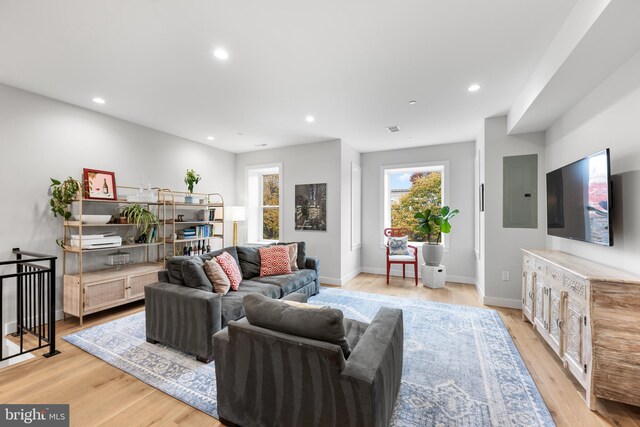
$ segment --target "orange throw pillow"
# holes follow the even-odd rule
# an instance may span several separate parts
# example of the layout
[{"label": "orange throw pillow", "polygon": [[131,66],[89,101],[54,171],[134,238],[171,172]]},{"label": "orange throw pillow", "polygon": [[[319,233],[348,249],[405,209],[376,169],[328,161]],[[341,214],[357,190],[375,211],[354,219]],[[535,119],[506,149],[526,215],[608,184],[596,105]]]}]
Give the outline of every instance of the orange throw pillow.
[{"label": "orange throw pillow", "polygon": [[219,264],[222,269],[229,278],[231,290],[236,291],[238,290],[239,285],[242,280],[242,275],[236,262],[234,258],[228,252],[223,252],[220,256],[215,257]]},{"label": "orange throw pillow", "polygon": [[291,274],[291,268],[289,254],[289,248],[285,246],[272,246],[270,247],[263,247],[259,248],[261,260],[260,277],[285,274]]}]

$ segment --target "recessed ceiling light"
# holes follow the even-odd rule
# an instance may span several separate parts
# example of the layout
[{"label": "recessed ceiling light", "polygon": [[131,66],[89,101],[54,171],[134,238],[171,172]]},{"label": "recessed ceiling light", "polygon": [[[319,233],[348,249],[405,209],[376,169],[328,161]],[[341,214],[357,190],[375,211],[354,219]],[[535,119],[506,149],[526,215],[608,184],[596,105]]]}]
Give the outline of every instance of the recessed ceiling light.
[{"label": "recessed ceiling light", "polygon": [[213,141],[215,138],[212,136],[207,136],[207,140]]},{"label": "recessed ceiling light", "polygon": [[104,99],[100,97],[95,97],[91,99],[93,100],[92,101],[99,104],[104,104],[106,103],[105,99]]},{"label": "recessed ceiling light", "polygon": [[416,103],[416,101],[415,100],[411,100],[410,102],[409,100],[409,105],[415,105]]},{"label": "recessed ceiling light", "polygon": [[468,89],[469,92],[475,92],[479,90],[480,89],[480,85],[478,84],[472,84]]},{"label": "recessed ceiling light", "polygon": [[307,121],[305,122],[311,123],[315,121],[315,117],[314,117],[310,115],[309,115],[307,116],[306,116],[305,120]]},{"label": "recessed ceiling light", "polygon": [[216,48],[213,53],[216,58],[220,60],[227,60],[229,57],[229,55],[227,51],[221,48]]}]

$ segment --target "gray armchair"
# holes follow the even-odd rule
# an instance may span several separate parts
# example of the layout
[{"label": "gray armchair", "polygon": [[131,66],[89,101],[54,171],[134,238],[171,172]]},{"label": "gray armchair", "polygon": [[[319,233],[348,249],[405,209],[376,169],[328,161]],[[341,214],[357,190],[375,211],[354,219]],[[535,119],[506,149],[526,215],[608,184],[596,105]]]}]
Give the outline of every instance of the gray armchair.
[{"label": "gray armchair", "polygon": [[214,335],[219,418],[225,423],[246,426],[325,426],[329,425],[352,426],[388,426],[400,388],[403,362],[403,319],[402,310],[382,307],[370,324],[344,318],[346,337],[353,351],[346,360],[339,345],[284,333],[252,325],[247,318],[229,322],[228,327]]}]

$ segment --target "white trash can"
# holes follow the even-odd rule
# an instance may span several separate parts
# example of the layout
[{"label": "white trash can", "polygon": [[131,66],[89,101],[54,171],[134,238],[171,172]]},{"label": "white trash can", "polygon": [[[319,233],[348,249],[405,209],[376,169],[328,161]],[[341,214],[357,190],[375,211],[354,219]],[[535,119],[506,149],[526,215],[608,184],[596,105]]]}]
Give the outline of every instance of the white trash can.
[{"label": "white trash can", "polygon": [[444,265],[434,266],[430,266],[423,264],[421,268],[421,272],[422,280],[424,286],[435,289],[442,288],[445,286],[446,276],[446,268]]}]

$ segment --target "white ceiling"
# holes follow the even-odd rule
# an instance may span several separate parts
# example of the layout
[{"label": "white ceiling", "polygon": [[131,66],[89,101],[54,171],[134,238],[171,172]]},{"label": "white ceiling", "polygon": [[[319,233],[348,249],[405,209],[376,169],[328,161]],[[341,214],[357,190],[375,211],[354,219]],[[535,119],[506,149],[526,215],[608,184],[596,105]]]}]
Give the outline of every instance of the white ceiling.
[{"label": "white ceiling", "polygon": [[[577,0],[400,0],[246,1],[192,0],[0,0],[0,82],[101,112],[179,136],[235,152],[253,151],[259,143],[274,147],[340,138],[362,152],[471,140],[476,138],[484,118],[506,113]],[[216,47],[226,47],[231,58],[225,62],[216,61],[211,52]],[[471,83],[480,83],[481,90],[472,94],[466,90]],[[106,105],[97,105],[90,100],[96,95],[107,99]],[[384,128],[399,124],[401,132],[392,135]],[[304,122],[308,113],[317,117],[315,123]],[[207,141],[208,134],[216,137],[214,142]],[[407,105],[414,98],[418,104]]]}]

